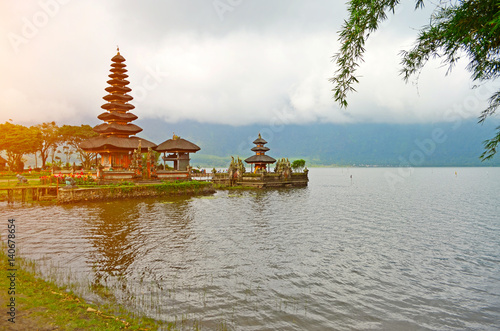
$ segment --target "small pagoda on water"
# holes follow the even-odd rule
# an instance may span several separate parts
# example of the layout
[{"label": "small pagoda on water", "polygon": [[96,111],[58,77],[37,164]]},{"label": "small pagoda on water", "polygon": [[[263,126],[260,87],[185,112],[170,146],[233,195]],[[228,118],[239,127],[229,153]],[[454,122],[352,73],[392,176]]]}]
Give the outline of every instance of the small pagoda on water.
[{"label": "small pagoda on water", "polygon": [[139,127],[131,122],[139,118],[129,111],[136,108],[129,102],[134,98],[128,94],[132,90],[126,86],[130,83],[127,79],[125,59],[120,53],[119,48],[117,53],[112,59],[110,79],[106,82],[110,85],[105,90],[109,93],[102,98],[108,102],[101,106],[105,111],[97,117],[105,123],[95,126],[93,130],[101,135],[91,138],[81,143],[80,146],[85,152],[92,153],[98,153],[101,157],[101,165],[104,170],[128,169],[131,165],[134,150],[141,146],[146,149],[156,147],[156,144],[145,139],[134,136],[143,130]]},{"label": "small pagoda on water", "polygon": [[250,149],[256,153],[256,154],[244,160],[246,163],[250,164],[253,169],[252,172],[257,173],[264,171],[262,170],[271,171],[268,169],[266,170],[269,164],[275,163],[276,161],[275,159],[265,154],[266,152],[270,150],[269,148],[264,146],[268,142],[262,138],[259,132],[258,138],[253,142],[256,146]]},{"label": "small pagoda on water", "polygon": [[[239,157],[235,161],[234,156],[228,168],[227,174],[223,173],[217,173],[214,168],[213,173],[212,181],[217,184],[222,185],[235,186],[239,185],[249,187],[263,188],[272,187],[302,187],[307,186],[308,180],[307,169],[303,172],[293,172],[288,158],[281,158],[277,160],[265,154],[271,149],[265,146],[268,142],[263,139],[259,132],[258,138],[253,142],[256,146],[251,149],[256,154],[244,160],[246,163],[251,165],[251,173],[247,173],[245,167]],[[275,162],[276,164],[273,173],[268,167]]]}]

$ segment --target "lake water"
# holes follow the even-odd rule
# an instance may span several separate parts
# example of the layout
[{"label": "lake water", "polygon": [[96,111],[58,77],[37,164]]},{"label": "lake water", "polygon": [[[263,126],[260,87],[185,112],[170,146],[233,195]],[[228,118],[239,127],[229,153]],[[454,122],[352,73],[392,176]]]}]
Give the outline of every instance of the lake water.
[{"label": "lake water", "polygon": [[[405,169],[375,168],[311,169],[309,187],[297,189],[242,191],[220,191],[209,197],[171,198],[44,206],[1,203],[2,239],[6,238],[7,218],[15,217],[17,225],[18,246],[23,255],[38,261],[46,275],[68,281],[109,286],[117,298],[131,310],[161,320],[184,321],[187,329],[195,322],[209,330],[225,326],[231,330],[348,330],[353,329],[404,330],[497,329],[500,325],[500,168],[427,168]],[[85,297],[94,301],[92,293],[86,292]]]}]

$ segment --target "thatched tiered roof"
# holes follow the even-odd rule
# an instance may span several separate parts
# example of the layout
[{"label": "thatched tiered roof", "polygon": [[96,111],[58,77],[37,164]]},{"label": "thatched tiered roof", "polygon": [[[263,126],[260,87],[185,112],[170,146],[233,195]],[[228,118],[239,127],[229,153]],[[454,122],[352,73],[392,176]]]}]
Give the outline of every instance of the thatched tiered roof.
[{"label": "thatched tiered roof", "polygon": [[102,98],[108,102],[100,107],[107,111],[97,117],[105,122],[94,127],[94,131],[100,134],[100,136],[91,138],[80,144],[80,147],[87,152],[105,152],[111,150],[133,151],[137,147],[140,139],[143,148],[154,147],[156,146],[153,142],[133,136],[143,130],[139,126],[130,123],[138,118],[135,114],[128,112],[136,107],[128,103],[134,98],[127,94],[132,90],[127,86],[130,82],[125,79],[128,77],[125,63],[125,59],[119,52],[113,57],[109,77],[112,78],[106,82],[111,85],[104,89],[109,93]]},{"label": "thatched tiered roof", "polygon": [[256,146],[251,149],[252,151],[256,152],[256,155],[254,155],[246,159],[245,160],[246,163],[251,164],[255,164],[259,165],[275,163],[276,161],[275,159],[267,155],[264,153],[270,150],[269,148],[264,146],[268,142],[262,138],[260,132],[259,135],[257,139],[252,143],[256,144]]},{"label": "thatched tiered roof", "polygon": [[177,136],[174,135],[173,139],[169,139],[155,147],[154,150],[158,152],[170,152],[168,153],[177,152],[194,153],[200,150],[200,147],[195,144]]}]

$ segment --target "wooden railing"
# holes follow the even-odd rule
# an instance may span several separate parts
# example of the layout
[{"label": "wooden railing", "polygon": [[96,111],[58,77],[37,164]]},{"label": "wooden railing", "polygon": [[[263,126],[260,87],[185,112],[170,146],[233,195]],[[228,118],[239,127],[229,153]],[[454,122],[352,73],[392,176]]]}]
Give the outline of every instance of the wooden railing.
[{"label": "wooden railing", "polygon": [[26,202],[31,201],[52,200],[57,198],[58,192],[58,186],[38,186],[28,187],[20,187],[0,188],[0,191],[6,191],[7,195],[7,203],[14,203],[15,200],[21,201],[22,203]]}]

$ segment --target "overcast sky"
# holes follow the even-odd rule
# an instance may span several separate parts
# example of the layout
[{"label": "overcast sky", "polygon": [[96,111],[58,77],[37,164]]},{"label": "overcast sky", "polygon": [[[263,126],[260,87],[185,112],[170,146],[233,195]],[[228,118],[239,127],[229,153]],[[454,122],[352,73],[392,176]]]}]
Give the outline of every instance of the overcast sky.
[{"label": "overcast sky", "polygon": [[111,61],[118,45],[126,61],[136,114],[141,118],[160,118],[172,123],[183,120],[237,125],[267,123],[273,118],[283,123],[342,122],[387,122],[406,123],[451,120],[457,116],[476,117],[490,92],[486,86],[474,91],[464,63],[446,77],[439,61],[433,62],[421,73],[418,86],[404,83],[399,75],[399,51],[410,47],[418,29],[427,22],[431,7],[415,12],[413,1],[405,1],[368,43],[366,57],[359,70],[361,84],[356,87],[358,92],[350,96],[350,107],[346,110],[340,109],[333,99],[332,84],[327,80],[334,75],[336,68],[330,57],[338,51],[338,32],[346,15],[346,3],[335,0],[165,0],[160,1],[104,0],[24,0],[20,1],[1,1],[0,9],[0,123],[12,119],[14,123],[33,124],[55,120],[59,124],[98,124],[97,115],[101,114]]}]

